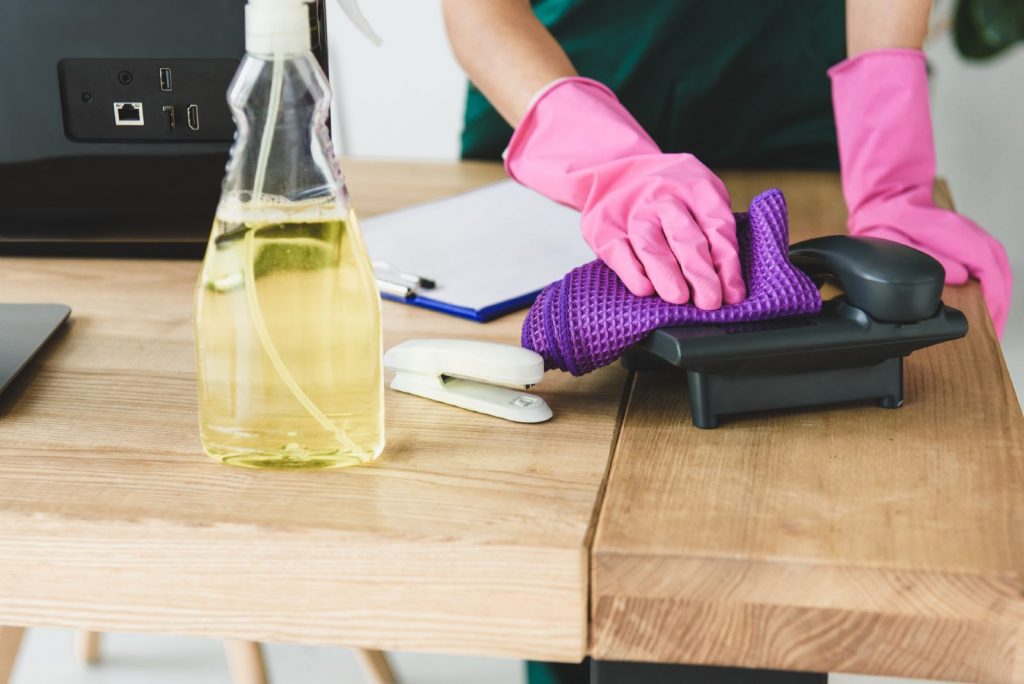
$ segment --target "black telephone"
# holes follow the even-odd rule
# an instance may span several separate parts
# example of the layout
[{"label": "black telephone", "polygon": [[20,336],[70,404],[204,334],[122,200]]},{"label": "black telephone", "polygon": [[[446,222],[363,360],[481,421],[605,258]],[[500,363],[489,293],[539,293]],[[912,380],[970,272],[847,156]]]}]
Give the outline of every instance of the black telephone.
[{"label": "black telephone", "polygon": [[903,358],[918,349],[965,336],[968,328],[964,314],[941,303],[944,269],[935,259],[915,249],[888,240],[837,235],[806,240],[789,247],[790,260],[819,284],[833,280],[846,294],[824,302],[821,316],[745,323],[661,328],[630,349],[624,358],[626,367],[641,370],[668,364],[686,371],[694,426],[716,428],[720,415],[872,399],[885,408],[897,408],[903,403]]}]

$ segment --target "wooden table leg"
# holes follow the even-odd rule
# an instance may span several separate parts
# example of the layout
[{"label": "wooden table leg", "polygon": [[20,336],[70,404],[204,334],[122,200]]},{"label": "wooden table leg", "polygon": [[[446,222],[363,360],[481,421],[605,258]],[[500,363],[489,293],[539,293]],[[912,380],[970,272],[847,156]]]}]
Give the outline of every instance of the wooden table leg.
[{"label": "wooden table leg", "polygon": [[637,662],[625,662],[592,660],[590,684],[674,684],[681,682],[696,684],[827,684],[828,674],[724,667],[661,664]]},{"label": "wooden table leg", "polygon": [[76,658],[87,664],[93,664],[99,661],[100,657],[100,643],[101,633],[85,630],[78,630],[75,634],[74,650]]},{"label": "wooden table leg", "polygon": [[0,684],[7,684],[14,667],[17,656],[24,631],[24,628],[20,627],[0,626]]},{"label": "wooden table leg", "polygon": [[267,684],[268,681],[260,643],[256,642],[235,640],[225,640],[225,647],[233,684]]},{"label": "wooden table leg", "polygon": [[362,649],[353,649],[356,658],[363,670],[369,684],[396,684],[396,680],[393,673],[385,653],[381,651]]}]

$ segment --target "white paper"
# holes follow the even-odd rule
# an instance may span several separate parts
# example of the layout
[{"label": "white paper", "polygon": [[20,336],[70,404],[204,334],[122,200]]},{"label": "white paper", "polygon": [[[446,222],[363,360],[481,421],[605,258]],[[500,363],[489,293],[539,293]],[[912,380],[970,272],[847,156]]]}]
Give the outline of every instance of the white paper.
[{"label": "white paper", "polygon": [[578,212],[560,205],[533,191],[509,180],[451,197],[372,217],[360,223],[371,259],[388,263],[392,269],[436,280],[436,289],[419,291],[422,296],[475,311],[538,291],[575,267],[595,259],[593,252],[580,236]]}]

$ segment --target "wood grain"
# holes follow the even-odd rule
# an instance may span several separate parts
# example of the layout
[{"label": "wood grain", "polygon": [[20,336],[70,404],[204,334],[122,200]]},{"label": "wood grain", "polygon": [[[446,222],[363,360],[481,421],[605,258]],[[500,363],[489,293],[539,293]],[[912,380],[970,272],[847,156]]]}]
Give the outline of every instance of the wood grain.
[{"label": "wood grain", "polygon": [[[667,374],[639,373],[627,407],[600,514],[592,560],[592,655],[603,658],[890,675],[984,682],[1022,682],[1024,674],[1024,422],[977,285],[946,289],[945,300],[966,313],[972,329],[966,339],[915,352],[906,362],[906,404],[897,411],[864,406],[773,413],[728,420],[713,431],[692,428],[684,382]],[[842,230],[845,212],[836,178],[828,174],[727,175],[726,181],[740,207],[758,190],[778,183],[789,197],[793,240]]]},{"label": "wood grain", "polygon": [[[0,258],[0,292],[6,301],[60,301],[73,307],[72,322],[0,402],[0,624],[60,626],[98,630],[190,634],[258,641],[292,641],[364,647],[578,660],[586,649],[588,552],[592,521],[614,438],[627,374],[614,367],[579,381],[553,373],[536,389],[554,408],[554,421],[526,427],[391,391],[387,391],[387,445],[380,462],[369,467],[317,473],[254,471],[216,465],[200,452],[197,428],[191,312],[197,262]],[[355,205],[364,215],[472,187],[502,176],[499,165],[410,164],[351,162],[346,164]],[[518,343],[522,313],[482,325],[392,303],[383,307],[386,346],[414,337],[449,336]]]}]

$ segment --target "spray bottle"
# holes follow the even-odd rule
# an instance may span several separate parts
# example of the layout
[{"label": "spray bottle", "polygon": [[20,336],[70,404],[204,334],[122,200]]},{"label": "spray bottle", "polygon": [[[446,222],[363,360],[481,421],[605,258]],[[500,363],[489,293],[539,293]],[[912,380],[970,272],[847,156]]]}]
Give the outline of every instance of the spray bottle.
[{"label": "spray bottle", "polygon": [[[383,399],[380,302],[373,272],[325,126],[331,100],[328,82],[310,50],[309,13],[304,0],[249,0],[246,9],[246,53],[229,89],[228,101],[237,129],[196,296],[196,347],[201,441],[207,454],[216,461],[249,467],[328,468],[364,463],[377,458],[383,447]],[[353,0],[339,0],[351,20],[374,42],[380,43]]]}]

